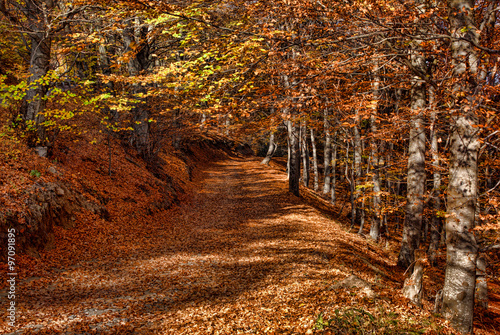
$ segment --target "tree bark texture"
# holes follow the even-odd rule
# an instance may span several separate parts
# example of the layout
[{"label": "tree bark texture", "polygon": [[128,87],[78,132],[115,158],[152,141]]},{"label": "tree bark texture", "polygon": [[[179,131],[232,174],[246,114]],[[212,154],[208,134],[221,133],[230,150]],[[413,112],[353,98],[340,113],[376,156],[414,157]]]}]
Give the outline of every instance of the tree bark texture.
[{"label": "tree bark texture", "polygon": [[318,168],[317,151],[315,137],[314,133],[314,129],[310,128],[311,141],[312,153],[313,165],[314,181],[314,185],[313,187],[314,191],[318,191],[319,187],[319,179]]},{"label": "tree bark texture", "polygon": [[301,149],[301,153],[303,164],[303,177],[302,175],[303,184],[305,187],[309,187],[310,175],[310,167],[309,152],[307,130],[307,126],[305,122],[302,122],[300,128]]},{"label": "tree bark texture", "polygon": [[[136,76],[148,69],[150,63],[149,59],[150,49],[149,43],[146,39],[147,32],[147,28],[141,25],[137,18],[134,23],[134,27],[125,29],[123,35],[126,51],[133,54],[128,63],[129,76]],[[138,103],[131,110],[133,120],[132,125],[134,132],[131,141],[140,154],[146,157],[151,154],[150,150],[149,121],[149,112],[144,104]],[[140,84],[133,84],[133,94],[145,93],[145,89]]]},{"label": "tree bark texture", "polygon": [[431,139],[431,151],[433,171],[433,197],[432,201],[433,209],[433,214],[431,219],[430,240],[428,255],[430,264],[435,266],[436,264],[437,251],[440,245],[442,225],[442,220],[438,214],[441,209],[441,201],[440,197],[441,191],[441,175],[439,171],[440,161],[439,163],[438,142],[436,127],[437,114],[435,109],[434,100],[434,91],[431,86],[429,89],[429,105],[432,109],[431,114],[431,120],[430,133]]},{"label": "tree bark texture", "polygon": [[337,133],[334,133],[334,138],[332,142],[332,146],[331,161],[332,161],[331,168],[332,172],[331,183],[331,203],[335,205],[336,199],[336,178],[337,148]]},{"label": "tree bark texture", "polygon": [[[422,79],[418,77],[414,77],[411,93],[411,110],[415,115],[411,122],[409,144],[408,169],[407,176],[407,191],[406,218],[404,223],[401,247],[398,259],[398,265],[404,268],[408,268],[414,261],[414,252],[419,246],[422,233],[423,199],[425,187],[425,143],[426,139],[423,116],[423,112],[426,106],[426,88]],[[414,53],[411,58],[412,65],[425,74],[425,61],[424,57],[418,54]]]},{"label": "tree bark texture", "polygon": [[[372,195],[373,210],[372,221],[370,229],[370,238],[373,240],[378,241],[380,234],[380,213],[381,199],[380,195],[381,189],[380,180],[378,143],[377,139],[373,138],[371,146],[372,152],[372,170],[373,196]],[[377,114],[379,94],[380,80],[378,73],[379,70],[375,64],[376,68],[374,72],[372,112],[371,119],[371,130],[372,134],[377,134]]]},{"label": "tree bark texture", "polygon": [[486,269],[487,265],[486,263],[486,259],[483,254],[477,258],[476,280],[475,301],[481,308],[486,309],[488,308],[488,288],[486,274]]},{"label": "tree bark texture", "polygon": [[474,6],[474,0],[448,0],[450,29],[453,39],[450,45],[454,67],[453,74],[458,80],[453,90],[456,98],[453,130],[450,149],[449,178],[447,197],[446,241],[447,247],[447,262],[443,292],[442,315],[450,320],[454,328],[463,333],[472,333],[473,327],[473,315],[476,274],[476,263],[478,248],[476,240],[472,230],[475,224],[476,207],[478,190],[477,165],[479,146],[477,123],[473,110],[474,85],[472,76],[477,73],[477,58],[474,50],[469,40],[477,41],[477,31],[475,27],[473,10]]},{"label": "tree bark texture", "polygon": [[52,39],[44,18],[48,15],[48,11],[52,9],[54,5],[51,1],[47,3],[43,2],[43,5],[31,0],[25,2],[25,14],[29,31],[28,33],[30,41],[30,57],[28,86],[29,88],[22,102],[21,114],[25,122],[29,123],[34,127],[36,134],[36,146],[42,146],[46,144],[46,129],[44,124],[45,120],[44,112],[46,103],[44,98],[48,89],[47,85],[42,83],[42,79],[47,75],[50,65]]},{"label": "tree bark texture", "polygon": [[269,145],[268,150],[266,156],[262,161],[261,164],[265,165],[269,165],[269,163],[275,152],[277,148],[277,146],[275,142],[275,137],[274,133],[271,132],[269,141]]},{"label": "tree bark texture", "polygon": [[425,254],[417,249],[413,258],[417,259],[414,265],[411,276],[405,280],[403,289],[402,294],[407,298],[415,305],[421,307],[422,303],[423,288],[423,284],[424,264]]}]

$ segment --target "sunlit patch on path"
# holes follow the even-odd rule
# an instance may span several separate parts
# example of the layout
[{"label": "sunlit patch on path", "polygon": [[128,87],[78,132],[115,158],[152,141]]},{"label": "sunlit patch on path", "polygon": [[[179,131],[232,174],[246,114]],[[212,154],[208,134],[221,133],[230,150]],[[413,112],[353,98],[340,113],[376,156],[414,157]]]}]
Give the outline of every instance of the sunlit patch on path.
[{"label": "sunlit patch on path", "polygon": [[[22,293],[22,314],[19,325],[21,329],[38,333],[96,333],[231,334],[259,332],[275,330],[284,333],[304,333],[312,327],[316,315],[325,307],[336,305],[336,295],[328,290],[334,283],[349,276],[353,270],[348,264],[356,260],[355,252],[367,254],[366,241],[354,235],[346,233],[339,225],[299,199],[289,194],[283,173],[261,166],[254,160],[227,160],[209,165],[199,183],[199,188],[191,200],[169,211],[168,215],[151,217],[147,248],[139,246],[144,237],[133,235],[143,231],[121,231],[120,235],[128,236],[120,246],[122,257],[114,260],[100,260],[66,269],[48,278],[41,278],[20,284],[19,289]],[[365,272],[355,273],[372,281],[376,275],[367,267]]]}]

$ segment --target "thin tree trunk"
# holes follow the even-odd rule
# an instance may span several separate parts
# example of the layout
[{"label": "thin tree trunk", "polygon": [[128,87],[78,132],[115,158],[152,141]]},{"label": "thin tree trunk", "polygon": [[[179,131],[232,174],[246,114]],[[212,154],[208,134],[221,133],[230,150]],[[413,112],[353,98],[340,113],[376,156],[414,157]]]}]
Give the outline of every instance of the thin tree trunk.
[{"label": "thin tree trunk", "polygon": [[331,171],[330,167],[331,155],[331,143],[330,126],[328,118],[328,109],[325,109],[324,114],[324,122],[325,136],[324,159],[324,178],[323,195],[327,195],[330,191],[330,185],[331,181],[330,176]]},{"label": "thin tree trunk", "polygon": [[295,195],[300,196],[299,188],[300,174],[300,158],[299,135],[300,130],[298,124],[294,121],[288,120],[287,122],[290,151],[289,158],[289,191]]},{"label": "thin tree trunk", "polygon": [[[355,174],[353,180],[354,185],[354,189],[356,190],[357,183],[361,180],[362,176],[362,155],[363,147],[360,134],[359,127],[360,125],[359,112],[360,111],[356,110],[355,117],[355,122],[356,124],[353,129],[354,133],[354,146],[353,150],[354,158],[354,172]],[[359,192],[355,191],[354,196],[355,214],[355,224],[359,224],[361,217],[361,210],[358,201],[359,196]]]},{"label": "thin tree trunk", "polygon": [[[365,207],[366,195],[366,187],[362,187],[362,199],[360,209],[360,227],[357,234],[365,236],[364,235],[363,233],[365,221],[366,215]],[[370,163],[371,161],[371,157],[368,158],[368,163],[366,169],[366,177],[364,181],[365,186],[368,182],[370,169],[371,169]]]},{"label": "thin tree trunk", "polygon": [[275,139],[275,136],[273,132],[271,132],[269,141],[269,145],[268,150],[266,156],[262,161],[261,164],[265,165],[269,165],[269,163],[275,152],[277,148],[277,146],[274,139]]},{"label": "thin tree trunk", "polygon": [[363,197],[361,201],[361,203],[360,210],[361,208],[360,215],[360,226],[358,232],[359,235],[363,235],[364,226],[365,222],[365,203],[364,190],[363,193]]},{"label": "thin tree trunk", "polygon": [[351,224],[350,229],[354,228],[355,222],[355,213],[354,196],[355,188],[354,190],[353,176],[354,178],[353,166],[351,166],[350,173],[350,177],[349,174],[349,153],[350,145],[349,147],[350,142],[348,140],[347,142],[346,152],[345,173],[345,177],[347,180],[349,184],[350,193],[351,215]]},{"label": "thin tree trunk", "polygon": [[230,132],[231,121],[230,116],[228,113],[225,117],[224,128],[224,135],[229,136]]},{"label": "thin tree trunk", "polygon": [[334,134],[334,139],[332,142],[332,162],[331,167],[332,165],[331,171],[332,169],[331,188],[331,203],[335,205],[336,199],[336,175],[337,147],[337,133]]},{"label": "thin tree trunk", "polygon": [[301,148],[301,152],[303,163],[303,177],[302,175],[303,184],[305,187],[309,187],[310,173],[310,168],[309,151],[307,137],[308,139],[307,132],[307,126],[305,120],[303,123],[302,121],[300,128]]},{"label": "thin tree trunk", "polygon": [[[386,162],[387,168],[385,169],[386,183],[386,187],[388,194],[387,200],[386,201],[388,209],[394,206],[392,200],[394,197],[394,187],[393,176],[389,167],[392,166],[393,159],[392,155],[394,152],[394,143],[390,142],[386,155]],[[391,216],[392,210],[384,212],[384,216],[385,236],[389,239],[390,233],[388,222],[391,221]]]},{"label": "thin tree trunk", "polygon": [[314,182],[314,191],[318,191],[319,187],[319,177],[318,168],[317,151],[315,139],[314,131],[311,127],[310,131],[311,137],[311,142],[313,161]]},{"label": "thin tree trunk", "polygon": [[431,144],[431,149],[433,172],[433,214],[431,219],[430,242],[428,252],[429,261],[431,265],[436,265],[437,250],[438,250],[441,238],[442,222],[440,216],[438,215],[441,208],[440,192],[441,182],[441,175],[439,171],[439,162],[438,143],[436,127],[437,114],[435,109],[434,100],[434,94],[433,87],[429,87],[429,105],[432,109],[431,114],[431,124],[430,128]]},{"label": "thin tree trunk", "polygon": [[[376,241],[380,238],[380,209],[381,199],[380,194],[381,190],[380,183],[379,160],[378,145],[376,138],[373,138],[371,147],[372,151],[372,172],[373,194],[372,198],[373,208],[372,223],[370,229],[370,238]],[[376,124],[378,104],[379,95],[380,79],[378,73],[378,65],[375,65],[373,88],[373,100],[372,104],[371,127],[372,136],[375,137],[377,132],[377,128]]]},{"label": "thin tree trunk", "polygon": [[206,113],[203,112],[201,116],[200,125],[200,130],[203,130],[205,128],[206,120],[207,120]]}]

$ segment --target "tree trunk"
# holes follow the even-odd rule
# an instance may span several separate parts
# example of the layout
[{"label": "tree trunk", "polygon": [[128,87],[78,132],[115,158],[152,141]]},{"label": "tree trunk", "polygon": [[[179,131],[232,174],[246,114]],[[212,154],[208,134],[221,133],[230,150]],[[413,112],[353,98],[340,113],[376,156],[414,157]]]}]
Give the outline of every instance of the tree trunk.
[{"label": "tree trunk", "polygon": [[378,142],[375,137],[377,132],[377,128],[376,124],[378,104],[380,80],[378,73],[378,65],[375,65],[373,88],[372,114],[371,117],[371,132],[373,137],[372,142],[372,172],[373,194],[372,198],[373,208],[372,223],[370,229],[370,239],[377,241],[380,236],[380,206],[381,202],[380,191],[381,193],[380,180],[379,163]]},{"label": "tree trunk", "polygon": [[477,31],[474,21],[474,0],[448,0],[450,29],[453,39],[450,46],[453,60],[453,73],[458,83],[453,87],[453,95],[458,98],[455,102],[454,125],[451,139],[449,173],[449,182],[447,196],[446,240],[447,248],[447,262],[443,292],[443,300],[442,313],[445,318],[449,319],[453,327],[462,333],[472,333],[473,323],[474,296],[476,277],[476,263],[478,248],[476,240],[472,231],[475,221],[477,198],[477,163],[479,147],[478,132],[476,117],[473,110],[474,104],[474,84],[470,81],[477,72],[477,58],[474,50],[469,40],[477,41]]},{"label": "tree trunk", "polygon": [[365,222],[365,203],[364,190],[363,192],[363,197],[361,201],[360,212],[360,220],[359,224],[360,226],[358,232],[359,235],[363,235],[363,231]]},{"label": "tree trunk", "polygon": [[331,203],[335,205],[336,199],[336,174],[337,148],[337,144],[336,137],[337,139],[337,135],[335,132],[334,136],[334,140],[332,142],[332,153],[331,157],[332,165],[331,163],[332,169],[331,167],[332,172],[331,185]]},{"label": "tree trunk", "polygon": [[354,196],[355,215],[354,220],[354,224],[360,224],[361,216],[361,211],[358,200],[359,196],[359,192],[356,188],[357,184],[361,180],[362,176],[362,151],[363,149],[362,144],[359,127],[360,125],[359,113],[356,109],[355,120],[356,125],[353,129],[354,133],[354,153],[354,173],[353,182],[355,191]]},{"label": "tree trunk", "polygon": [[416,259],[412,272],[411,276],[405,280],[403,289],[402,294],[407,298],[415,305],[421,307],[422,303],[423,287],[423,283],[424,265],[425,254],[423,252],[419,252],[420,250],[416,249],[414,258]]},{"label": "tree trunk", "polygon": [[289,143],[290,143],[289,160],[289,191],[295,195],[300,196],[299,190],[300,172],[300,158],[299,135],[299,125],[294,121],[288,120],[287,122]]},{"label": "tree trunk", "polygon": [[44,112],[46,103],[45,97],[48,87],[40,82],[46,75],[49,69],[51,48],[51,38],[45,36],[45,32],[37,32],[31,34],[30,66],[29,68],[30,76],[28,81],[29,89],[23,100],[23,108],[22,112],[24,121],[34,126],[36,133],[36,146],[43,146],[47,144]]},{"label": "tree trunk", "polygon": [[484,309],[488,309],[488,290],[486,274],[486,258],[482,255],[477,258],[476,281],[475,300],[480,307]]},{"label": "tree trunk", "polygon": [[275,136],[273,132],[271,132],[269,141],[269,145],[268,150],[266,156],[262,161],[261,164],[265,165],[269,165],[269,163],[275,152],[277,148],[277,146],[274,140]]},{"label": "tree trunk", "polygon": [[318,167],[317,152],[314,131],[311,127],[310,131],[311,137],[311,142],[313,163],[314,181],[314,191],[318,191],[319,187],[319,180]]},{"label": "tree trunk", "polygon": [[324,122],[325,136],[324,159],[324,178],[323,195],[327,195],[330,191],[330,187],[331,179],[330,175],[331,171],[330,167],[331,157],[331,144],[330,125],[328,119],[328,109],[325,109],[324,114]]},{"label": "tree trunk", "polygon": [[434,92],[432,86],[429,89],[429,105],[432,109],[431,114],[431,124],[430,128],[432,164],[433,168],[433,197],[432,201],[433,205],[433,214],[431,220],[431,226],[430,241],[428,253],[429,261],[431,265],[436,266],[437,249],[438,250],[441,238],[442,222],[440,216],[438,215],[441,208],[440,193],[441,179],[441,175],[439,171],[439,162],[438,143],[436,125],[437,114],[435,109],[434,100]]},{"label": "tree trunk", "polygon": [[[407,184],[407,193],[406,216],[404,223],[401,247],[398,259],[398,265],[404,268],[408,268],[414,261],[414,251],[418,249],[422,233],[423,200],[425,185],[425,142],[426,140],[423,113],[426,103],[426,88],[423,82],[418,76],[413,79],[413,85],[411,93],[411,110],[416,114],[411,123],[409,145]],[[414,53],[411,57],[412,65],[424,73],[426,67],[424,57]]]},{"label": "tree trunk", "polygon": [[[51,50],[52,38],[46,26],[46,20],[43,19],[48,15],[47,12],[53,8],[53,2],[41,4],[30,0],[25,2],[25,12],[28,28],[29,26],[30,50],[30,57],[28,87],[27,92],[22,102],[21,113],[23,120],[35,130],[36,136],[34,145],[40,147],[47,145],[44,110],[46,103],[45,98],[48,88],[43,79],[46,75],[50,67]],[[39,152],[46,152],[46,149]]]},{"label": "tree trunk", "polygon": [[231,125],[231,121],[230,114],[228,114],[225,116],[224,129],[224,135],[229,136],[230,132]]},{"label": "tree trunk", "polygon": [[[364,235],[363,233],[366,215],[365,207],[366,195],[366,187],[362,187],[362,199],[360,209],[360,226],[358,232],[359,235]],[[370,159],[369,157],[367,166],[366,175],[364,182],[365,186],[368,182],[369,174],[371,168],[370,165],[371,157]]]},{"label": "tree trunk", "polygon": [[473,119],[468,115],[462,115],[458,118],[452,141],[450,167],[450,178],[448,189],[447,203],[448,207],[446,225],[447,262],[443,292],[443,302],[442,313],[452,324],[456,329],[463,333],[472,333],[477,248],[477,244],[473,232],[476,208],[477,186],[477,156],[479,145]]},{"label": "tree trunk", "polygon": [[203,112],[201,116],[200,125],[200,130],[203,130],[205,127],[207,119],[207,116],[205,112]]},{"label": "tree trunk", "polygon": [[290,135],[290,131],[288,123],[290,121],[287,121],[288,136],[287,137],[287,169],[286,167],[287,174],[287,178],[289,181],[290,177],[290,172],[291,150]]},{"label": "tree trunk", "polygon": [[[134,27],[125,29],[123,35],[126,51],[135,54],[128,62],[128,71],[130,76],[137,76],[149,68],[149,57],[150,49],[148,41],[146,40],[147,28],[140,27],[140,23],[137,18],[134,23]],[[143,157],[148,157],[151,153],[149,130],[149,112],[144,103],[137,103],[131,110],[133,118],[132,126],[133,130],[133,135],[130,141]],[[140,84],[133,84],[132,94],[138,94],[145,93],[145,89]]]},{"label": "tree trunk", "polygon": [[310,168],[309,151],[307,137],[308,139],[307,132],[307,126],[305,122],[302,122],[301,125],[300,129],[301,147],[301,152],[303,163],[303,174],[302,178],[303,180],[303,184],[305,187],[309,187],[310,173]]},{"label": "tree trunk", "polygon": [[[385,163],[387,167],[385,171],[386,188],[388,195],[386,198],[386,208],[390,208],[394,205],[391,200],[394,197],[393,178],[391,171],[389,167],[392,166],[393,158],[392,160],[392,155],[394,152],[394,143],[388,143],[388,149],[386,152],[386,156]],[[385,211],[384,216],[384,229],[385,237],[389,239],[390,233],[388,221],[392,222],[391,219],[391,210]]]},{"label": "tree trunk", "polygon": [[[354,168],[353,164],[354,164],[353,160],[350,160],[349,157],[350,142],[348,140],[347,142],[346,153],[345,174],[345,178],[348,180],[350,192],[351,216],[351,224],[350,229],[354,228],[355,222],[355,217],[356,209],[354,202],[354,198],[355,188],[353,179],[354,177]],[[349,161],[353,162],[351,163],[350,176],[349,175]]]}]

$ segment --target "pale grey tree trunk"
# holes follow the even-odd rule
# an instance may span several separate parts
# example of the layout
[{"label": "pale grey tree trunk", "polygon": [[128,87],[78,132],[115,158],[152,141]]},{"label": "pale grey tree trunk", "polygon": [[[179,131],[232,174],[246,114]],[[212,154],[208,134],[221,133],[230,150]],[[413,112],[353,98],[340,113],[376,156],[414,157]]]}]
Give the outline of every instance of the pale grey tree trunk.
[{"label": "pale grey tree trunk", "polygon": [[307,131],[307,126],[305,121],[303,122],[302,122],[300,127],[301,151],[302,160],[303,168],[303,177],[302,175],[303,184],[305,187],[309,187],[310,175],[310,168],[309,151]]},{"label": "pale grey tree trunk", "polygon": [[[422,79],[415,75],[412,81],[411,100],[411,110],[415,115],[411,121],[410,131],[407,182],[407,191],[406,218],[404,222],[403,232],[400,252],[398,258],[398,265],[404,268],[408,268],[414,261],[414,252],[419,246],[422,233],[423,199],[425,187],[425,142],[426,140],[423,113],[426,106],[426,88]],[[423,56],[412,50],[411,61],[413,67],[417,69],[422,73],[427,73],[426,69],[425,60]]]},{"label": "pale grey tree trunk", "polygon": [[231,121],[230,114],[228,114],[225,116],[224,129],[224,135],[229,136],[230,132],[231,125]]},{"label": "pale grey tree trunk", "polygon": [[300,176],[300,153],[299,138],[300,128],[297,121],[288,120],[287,123],[289,143],[290,148],[289,153],[289,191],[295,195],[300,196],[299,188]]},{"label": "pale grey tree trunk", "polygon": [[423,289],[424,262],[425,255],[423,252],[419,252],[420,250],[416,249],[414,259],[415,257],[415,263],[413,267],[412,273],[410,277],[406,278],[402,292],[404,296],[410,300],[414,304],[421,307],[422,303]]},{"label": "pale grey tree trunk", "polygon": [[450,151],[449,178],[447,197],[446,241],[447,249],[447,261],[443,291],[443,303],[441,311],[444,317],[450,320],[452,326],[462,333],[472,333],[473,322],[474,297],[476,278],[476,263],[478,248],[476,240],[472,230],[475,225],[476,208],[478,192],[477,161],[480,144],[478,138],[477,118],[474,114],[474,92],[476,88],[465,76],[477,75],[478,59],[469,39],[477,43],[477,31],[474,20],[474,0],[448,0],[450,29],[453,39],[450,45],[452,57],[453,73],[457,81],[453,88],[453,94],[456,98],[453,114],[454,122],[452,132]]},{"label": "pale grey tree trunk", "polygon": [[317,151],[315,139],[314,130],[312,127],[310,130],[311,139],[312,155],[313,163],[314,183],[313,187],[314,191],[318,191],[319,187],[319,179],[318,168]]},{"label": "pale grey tree trunk", "polygon": [[331,158],[331,145],[330,124],[328,118],[329,114],[327,109],[325,109],[324,114],[324,127],[325,135],[324,158],[324,178],[323,195],[327,195],[330,191],[331,177],[330,178],[331,170],[330,166]]},{"label": "pale grey tree trunk", "polygon": [[429,261],[432,265],[436,265],[437,250],[438,250],[441,238],[442,222],[440,216],[438,215],[441,208],[441,202],[440,198],[441,190],[441,175],[439,169],[440,165],[439,156],[438,137],[436,127],[437,116],[436,107],[434,103],[434,91],[433,87],[429,87],[429,106],[431,109],[431,123],[430,127],[431,147],[431,151],[433,171],[433,197],[432,201],[433,207],[433,214],[431,219],[430,240],[428,253]]},{"label": "pale grey tree trunk", "polygon": [[355,127],[353,128],[354,134],[354,153],[353,151],[354,157],[354,175],[353,180],[355,192],[354,195],[354,200],[355,212],[354,223],[359,225],[362,216],[361,211],[358,200],[359,196],[359,192],[356,188],[357,184],[361,180],[362,176],[362,153],[363,147],[360,134],[359,127],[360,125],[359,112],[356,108],[355,119]]},{"label": "pale grey tree trunk", "polygon": [[[347,180],[349,184],[350,195],[351,213],[351,222],[350,229],[354,228],[355,222],[356,208],[354,202],[354,197],[355,189],[354,182],[353,180],[355,175],[354,172],[354,164],[353,160],[349,158],[350,152],[350,142],[346,141],[347,146],[346,147],[345,173],[345,177]],[[351,167],[349,170],[349,162],[351,162]]]},{"label": "pale grey tree trunk", "polygon": [[335,131],[334,136],[332,143],[332,147],[331,162],[332,160],[331,168],[332,172],[331,185],[331,203],[335,205],[336,199],[336,175],[337,147],[337,134]]},{"label": "pale grey tree trunk", "polygon": [[[366,191],[366,187],[362,187],[362,197],[360,209],[360,223],[359,221],[360,226],[358,232],[359,235],[364,235],[363,232],[365,223],[366,213],[365,209]],[[365,186],[368,182],[369,174],[371,168],[370,166],[371,156],[368,160],[368,163],[366,169],[366,176],[364,182]]]},{"label": "pale grey tree trunk", "polygon": [[[391,199],[394,197],[394,189],[393,174],[390,168],[394,161],[392,156],[394,153],[394,143],[390,142],[386,151],[386,156],[385,163],[387,167],[385,170],[385,182],[386,188],[388,195],[386,198],[386,208],[390,208],[394,205]],[[389,210],[384,212],[384,233],[386,238],[390,238],[390,233],[389,226],[388,222],[392,222],[391,219],[391,210]]]},{"label": "pale grey tree trunk", "polygon": [[[370,239],[377,241],[380,236],[380,211],[381,199],[380,195],[381,189],[379,165],[380,165],[378,147],[378,141],[374,137],[371,144],[372,170],[373,196],[372,195],[373,210],[372,221],[370,229]],[[377,132],[377,128],[376,124],[377,114],[379,95],[380,81],[378,65],[375,65],[373,87],[372,115],[371,116],[371,130],[372,136],[376,136]]]},{"label": "pale grey tree trunk", "polygon": [[269,141],[269,145],[268,150],[266,156],[261,162],[261,164],[265,165],[269,165],[269,163],[271,159],[274,155],[277,148],[277,146],[275,142],[275,136],[273,132],[271,132]]}]

